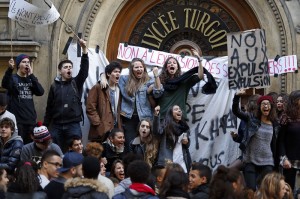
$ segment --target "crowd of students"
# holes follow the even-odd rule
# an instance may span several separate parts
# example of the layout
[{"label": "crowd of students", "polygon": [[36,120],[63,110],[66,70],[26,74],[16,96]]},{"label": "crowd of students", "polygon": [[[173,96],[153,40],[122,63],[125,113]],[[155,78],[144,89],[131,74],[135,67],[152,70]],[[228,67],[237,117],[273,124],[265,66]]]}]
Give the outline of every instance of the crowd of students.
[{"label": "crowd of students", "polygon": [[240,96],[246,93],[244,89],[237,91],[233,99],[232,111],[241,121],[238,131],[231,134],[234,141],[240,143],[241,155],[238,168],[234,163],[231,167],[219,166],[213,175],[209,167],[199,162],[192,162],[189,150],[189,127],[186,121],[186,102],[190,88],[203,79],[207,82],[202,89],[203,94],[216,93],[217,85],[211,74],[201,65],[202,58],[196,50],[190,50],[198,58],[199,66],[183,74],[179,63],[174,57],[167,58],[159,74],[157,66],[152,69],[153,79],[148,73],[143,59],[135,58],[130,62],[128,75],[121,75],[122,67],[119,62],[114,61],[107,65],[99,81],[89,90],[86,106],[86,113],[90,121],[89,142],[83,148],[80,124],[82,116],[81,96],[84,82],[88,76],[89,64],[88,53],[85,41],[79,40],[83,51],[79,73],[73,78],[73,63],[69,60],[64,60],[58,64],[58,74],[49,90],[44,121],[36,124],[36,116],[32,95],[40,96],[44,94],[44,89],[33,74],[28,55],[22,54],[16,57],[17,74],[12,74],[16,64],[12,58],[9,62],[9,66],[2,80],[2,87],[7,89],[7,93],[0,94],[0,145],[1,149],[0,168],[0,186],[2,198],[154,198],[195,198],[226,199],[243,198],[274,199],[292,197],[295,186],[295,177],[300,164],[300,153],[297,147],[300,140],[298,133],[300,126],[300,91],[293,91],[289,96],[282,94],[250,97],[245,111],[241,110],[239,104]]}]

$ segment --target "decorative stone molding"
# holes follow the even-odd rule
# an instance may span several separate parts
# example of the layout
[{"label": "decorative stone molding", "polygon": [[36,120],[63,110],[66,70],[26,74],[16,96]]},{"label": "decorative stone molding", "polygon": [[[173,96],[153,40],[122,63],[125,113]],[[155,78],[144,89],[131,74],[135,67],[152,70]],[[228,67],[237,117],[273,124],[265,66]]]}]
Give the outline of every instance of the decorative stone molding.
[{"label": "decorative stone molding", "polygon": [[84,40],[88,40],[88,39],[90,35],[93,24],[95,20],[95,18],[101,6],[101,3],[105,0],[96,0],[96,2],[94,4],[93,8],[92,8],[88,18],[87,23],[84,29],[83,38]]},{"label": "decorative stone molding", "polygon": [[[280,41],[279,41],[281,44],[281,56],[285,56],[286,55],[287,43],[287,38],[285,30],[284,25],[282,18],[280,14],[280,12],[274,0],[267,0],[268,4],[269,4],[271,9],[272,9],[274,15],[280,32]],[[281,74],[281,79],[280,77],[281,83],[280,81],[281,85],[280,91],[283,93],[285,93],[287,89],[286,85],[287,83],[287,79],[286,74]]]},{"label": "decorative stone molding", "polygon": [[11,57],[11,43],[12,45],[13,58],[14,57],[15,57],[19,54],[23,53],[26,54],[32,58],[37,58],[40,48],[40,44],[36,42],[32,41],[12,41],[12,44],[10,41],[0,41],[0,50],[1,54],[0,55],[0,59],[2,58],[6,58]]},{"label": "decorative stone molding", "polygon": [[65,31],[69,34],[71,34],[72,33],[74,29],[73,26],[68,24],[69,25],[65,27]]}]

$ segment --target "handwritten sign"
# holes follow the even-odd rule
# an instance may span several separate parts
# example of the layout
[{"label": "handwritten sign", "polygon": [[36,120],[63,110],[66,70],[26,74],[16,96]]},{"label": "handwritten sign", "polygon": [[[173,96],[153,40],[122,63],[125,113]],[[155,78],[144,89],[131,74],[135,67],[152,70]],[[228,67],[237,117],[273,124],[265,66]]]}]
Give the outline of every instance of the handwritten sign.
[{"label": "handwritten sign", "polygon": [[190,56],[186,56],[182,57],[181,55],[168,53],[160,51],[154,50],[150,50],[146,48],[136,46],[126,45],[126,46],[122,43],[120,43],[118,49],[118,54],[117,58],[121,60],[127,61],[131,62],[133,58],[141,58],[147,65],[156,66],[162,67],[168,57],[173,57],[177,59],[183,71],[185,71],[198,66],[199,64],[197,58]]},{"label": "handwritten sign", "polygon": [[[162,67],[165,61],[169,57],[175,57],[179,61],[182,71],[185,72],[194,67],[198,67],[198,60],[194,57],[188,56],[182,57],[177,54],[173,54],[154,50],[150,51],[149,49],[141,47],[128,45],[126,46],[120,42],[118,52],[118,59],[130,62],[133,58],[139,58],[143,59],[146,64],[150,66],[157,66]],[[280,74],[290,72],[294,72],[297,68],[297,59],[296,55],[288,55],[290,56],[281,57],[277,62],[272,59],[268,59],[268,69],[264,69],[264,74],[266,71],[271,77],[275,74]],[[204,59],[202,62],[203,67],[204,67],[216,78],[224,79],[222,78],[228,79],[229,74],[228,73],[228,56],[221,57],[217,57],[208,61]]]},{"label": "handwritten sign", "polygon": [[[274,74],[282,74],[290,72],[295,72],[297,69],[297,56],[295,55],[290,55],[281,57],[276,61],[273,60],[275,59],[268,59],[268,72],[270,76],[274,76]],[[219,78],[228,78],[228,56],[224,56],[222,57],[218,57],[211,60],[207,62],[207,60],[203,60],[202,64],[214,77]]]},{"label": "handwritten sign", "polygon": [[295,72],[297,69],[297,56],[295,55],[291,55],[289,56],[285,56],[281,57],[276,61],[273,60],[275,59],[269,59],[269,74],[272,75],[277,74],[281,74],[291,72]]},{"label": "handwritten sign", "polygon": [[203,60],[202,64],[213,76],[214,77],[223,79],[224,78],[228,78],[228,56],[224,56],[222,57],[218,57],[213,59],[209,61],[205,60]]},{"label": "handwritten sign", "polygon": [[52,23],[56,21],[60,16],[60,15],[52,3],[51,10],[47,10],[39,8],[23,0],[10,0],[10,3],[8,17],[19,22],[24,23],[30,25],[47,25]]},{"label": "handwritten sign", "polygon": [[269,73],[267,53],[266,42],[266,38],[265,31],[258,29],[235,33],[230,33],[227,35],[228,47],[228,76],[229,88],[232,89],[247,88],[251,87],[262,88],[270,86],[270,78]]}]

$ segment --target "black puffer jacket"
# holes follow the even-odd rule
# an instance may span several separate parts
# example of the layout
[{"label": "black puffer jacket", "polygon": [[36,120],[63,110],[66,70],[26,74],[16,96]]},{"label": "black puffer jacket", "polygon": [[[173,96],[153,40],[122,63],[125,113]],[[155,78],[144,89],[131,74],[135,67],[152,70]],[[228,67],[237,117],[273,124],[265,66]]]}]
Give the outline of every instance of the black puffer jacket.
[{"label": "black puffer jacket", "polygon": [[65,186],[66,191],[63,196],[62,199],[70,199],[74,198],[81,199],[108,199],[108,191],[105,185],[96,180],[84,178],[75,178],[66,181]]},{"label": "black puffer jacket", "polygon": [[0,163],[0,169],[6,169],[9,174],[13,174],[14,171],[20,159],[20,155],[22,150],[23,145],[23,141],[20,135],[19,137],[15,132],[9,139],[6,143],[3,143],[2,139],[0,139],[1,158]]},{"label": "black puffer jacket", "polygon": [[189,194],[190,194],[190,198],[193,199],[208,199],[209,197],[209,184],[203,184],[199,186],[192,190]]}]

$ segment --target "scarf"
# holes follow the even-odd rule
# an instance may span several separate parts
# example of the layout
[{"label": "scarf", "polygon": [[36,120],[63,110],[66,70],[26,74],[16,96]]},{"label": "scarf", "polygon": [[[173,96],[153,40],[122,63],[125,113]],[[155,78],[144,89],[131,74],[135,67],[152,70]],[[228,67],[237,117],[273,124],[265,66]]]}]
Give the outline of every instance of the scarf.
[{"label": "scarf", "polygon": [[[171,80],[167,80],[163,86],[165,90],[169,91],[173,91],[177,89],[180,83],[181,83],[191,76],[192,75],[197,73],[198,71],[198,67],[194,67],[185,73],[180,76],[176,78]],[[215,93],[217,89],[217,85],[215,80],[213,76],[209,73],[207,69],[203,67],[203,73],[207,76],[207,80],[206,84],[202,87],[202,93],[205,94],[213,94]]]},{"label": "scarf", "polygon": [[123,147],[118,147],[113,144],[108,138],[107,141],[106,141],[108,145],[109,145],[112,150],[113,151],[117,153],[117,154],[120,153],[124,152],[124,144]]},{"label": "scarf", "polygon": [[155,192],[152,188],[145,184],[141,183],[132,183],[129,187],[129,188],[134,190],[138,192],[149,193],[153,195],[155,195]]},{"label": "scarf", "polygon": [[188,124],[182,121],[177,122],[179,123],[175,123],[174,128],[174,132],[172,133],[176,136],[179,136],[183,133],[188,131],[189,130],[189,126],[187,125]]}]

